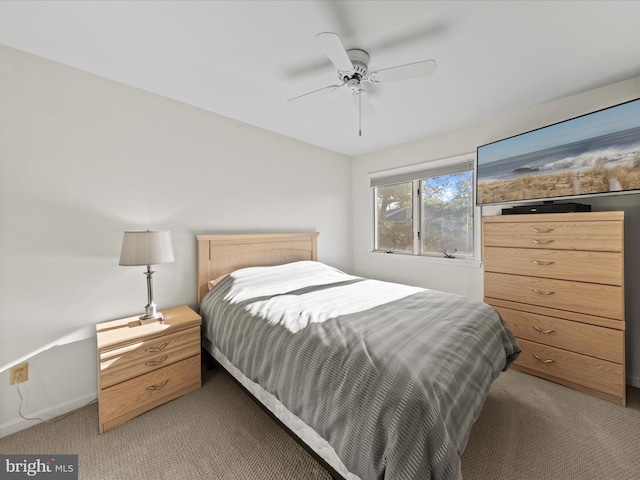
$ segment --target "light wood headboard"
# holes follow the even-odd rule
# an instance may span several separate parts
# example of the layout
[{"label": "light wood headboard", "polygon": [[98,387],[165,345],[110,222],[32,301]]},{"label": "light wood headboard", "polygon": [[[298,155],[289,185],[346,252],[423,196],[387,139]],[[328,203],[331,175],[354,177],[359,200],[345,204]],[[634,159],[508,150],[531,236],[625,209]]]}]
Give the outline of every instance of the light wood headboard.
[{"label": "light wood headboard", "polygon": [[208,281],[241,268],[253,266],[270,266],[304,260],[317,260],[317,240],[318,232],[303,233],[218,234],[208,235],[197,235],[198,245],[198,305],[208,290]]}]

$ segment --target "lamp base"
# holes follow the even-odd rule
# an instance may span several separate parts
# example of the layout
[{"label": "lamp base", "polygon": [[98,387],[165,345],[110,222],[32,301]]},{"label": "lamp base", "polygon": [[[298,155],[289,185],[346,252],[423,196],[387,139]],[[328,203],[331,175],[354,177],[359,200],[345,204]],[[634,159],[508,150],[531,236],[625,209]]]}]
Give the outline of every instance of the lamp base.
[{"label": "lamp base", "polygon": [[161,323],[164,323],[164,316],[161,312],[157,312],[155,303],[153,303],[152,290],[150,289],[148,290],[149,296],[149,303],[145,307],[145,313],[139,316],[141,326],[142,325],[158,321]]},{"label": "lamp base", "polygon": [[158,312],[153,315],[148,315],[144,314],[139,316],[139,320],[141,325],[149,324],[150,323],[157,322],[164,323],[164,316],[162,312]]}]

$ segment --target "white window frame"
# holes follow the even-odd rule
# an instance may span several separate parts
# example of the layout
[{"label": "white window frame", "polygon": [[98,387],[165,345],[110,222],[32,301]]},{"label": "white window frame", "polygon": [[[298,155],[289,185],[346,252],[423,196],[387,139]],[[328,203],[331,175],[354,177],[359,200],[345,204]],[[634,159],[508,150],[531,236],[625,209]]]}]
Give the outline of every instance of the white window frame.
[{"label": "white window frame", "polygon": [[[480,236],[481,230],[481,208],[475,204],[475,179],[476,171],[475,166],[476,156],[475,152],[413,165],[382,171],[374,172],[369,174],[371,210],[370,221],[370,251],[373,256],[393,256],[399,258],[440,263],[447,263],[451,265],[469,264],[475,266],[481,266],[481,240]],[[439,175],[438,171],[451,167],[467,165],[473,176],[473,190],[472,194],[473,210],[473,251],[471,255],[458,255],[452,258],[421,253],[421,240],[418,233],[421,229],[420,220],[421,199],[416,192],[421,180]],[[375,250],[377,217],[375,190],[374,186],[395,183],[399,183],[398,178],[405,182],[412,181],[414,198],[413,205],[413,224],[414,244],[413,253],[395,252],[390,253],[382,250]]]}]

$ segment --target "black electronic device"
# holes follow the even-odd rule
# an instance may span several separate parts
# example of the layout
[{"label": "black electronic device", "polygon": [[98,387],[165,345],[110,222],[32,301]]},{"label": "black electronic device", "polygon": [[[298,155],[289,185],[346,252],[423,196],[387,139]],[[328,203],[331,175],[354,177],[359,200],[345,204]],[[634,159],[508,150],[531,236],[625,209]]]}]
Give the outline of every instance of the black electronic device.
[{"label": "black electronic device", "polygon": [[578,203],[555,203],[550,202],[536,205],[522,205],[509,208],[502,208],[502,215],[525,214],[556,213],[591,212],[591,205]]}]

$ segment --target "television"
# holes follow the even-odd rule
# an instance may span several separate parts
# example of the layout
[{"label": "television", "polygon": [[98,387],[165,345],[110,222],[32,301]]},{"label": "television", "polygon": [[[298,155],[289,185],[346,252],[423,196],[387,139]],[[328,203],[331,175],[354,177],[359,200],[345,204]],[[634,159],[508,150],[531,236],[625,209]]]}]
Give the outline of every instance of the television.
[{"label": "television", "polygon": [[477,147],[476,186],[476,205],[494,205],[508,203],[529,203],[534,202],[551,203],[555,201],[595,196],[640,192],[640,98],[481,146]]}]

